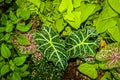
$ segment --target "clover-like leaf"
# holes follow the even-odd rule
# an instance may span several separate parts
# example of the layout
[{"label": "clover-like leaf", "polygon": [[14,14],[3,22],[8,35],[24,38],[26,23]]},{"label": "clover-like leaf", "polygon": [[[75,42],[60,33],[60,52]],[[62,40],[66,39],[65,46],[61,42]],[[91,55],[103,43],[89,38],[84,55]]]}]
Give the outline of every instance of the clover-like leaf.
[{"label": "clover-like leaf", "polygon": [[84,58],[87,57],[91,57],[89,56],[94,57],[95,56],[96,50],[99,46],[99,40],[96,38],[97,34],[95,29],[93,28],[86,28],[84,29],[72,32],[71,33],[69,38],[68,39],[68,44],[67,42],[68,46],[68,52],[71,58],[78,57]]},{"label": "clover-like leaf", "polygon": [[37,49],[40,50],[41,54],[48,59],[48,60],[53,62],[55,66],[57,66],[63,69],[65,69],[67,65],[67,61],[68,59],[67,54],[65,50],[65,46],[63,42],[59,39],[59,35],[53,31],[50,27],[44,27],[43,26],[42,31],[36,32],[36,35],[35,40],[37,45]]},{"label": "clover-like leaf", "polygon": [[97,53],[96,58],[97,60],[105,63],[104,66],[105,69],[110,69],[118,67],[120,67],[120,43],[112,43],[114,44],[110,44],[104,48],[99,52]]}]

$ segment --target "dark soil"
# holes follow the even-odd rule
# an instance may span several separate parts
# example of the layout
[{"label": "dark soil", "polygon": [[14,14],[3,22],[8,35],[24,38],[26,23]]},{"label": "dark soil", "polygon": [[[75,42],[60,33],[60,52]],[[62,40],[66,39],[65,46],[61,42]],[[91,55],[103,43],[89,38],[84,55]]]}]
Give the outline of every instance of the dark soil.
[{"label": "dark soil", "polygon": [[76,65],[76,61],[71,61],[73,62],[69,62],[68,66],[62,78],[62,80],[91,80],[91,79],[84,75],[79,72],[77,68],[79,66]]}]

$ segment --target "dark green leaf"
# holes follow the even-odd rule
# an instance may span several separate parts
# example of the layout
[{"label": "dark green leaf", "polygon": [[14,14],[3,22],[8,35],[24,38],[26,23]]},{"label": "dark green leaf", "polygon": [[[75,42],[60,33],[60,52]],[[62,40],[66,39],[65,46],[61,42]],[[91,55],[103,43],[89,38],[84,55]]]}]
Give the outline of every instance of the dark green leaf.
[{"label": "dark green leaf", "polygon": [[[93,28],[87,28],[86,30],[86,28],[81,30],[75,31],[70,33],[70,35],[68,39],[68,44],[67,42],[69,56],[72,58],[79,57],[84,58],[89,56],[94,57],[96,53],[96,50],[99,46],[99,40],[96,38],[95,38],[97,35],[96,30]],[[91,39],[94,38],[93,40]]]},{"label": "dark green leaf", "polygon": [[50,27],[44,27],[43,26],[42,31],[38,31],[36,34],[36,36],[35,40],[38,47],[37,48],[39,51],[40,49],[41,54],[48,59],[48,60],[53,62],[55,66],[57,66],[61,68],[61,69],[65,69],[67,66],[67,62],[68,58],[67,54],[65,50],[65,46],[63,42],[59,39],[59,35],[53,31]]}]

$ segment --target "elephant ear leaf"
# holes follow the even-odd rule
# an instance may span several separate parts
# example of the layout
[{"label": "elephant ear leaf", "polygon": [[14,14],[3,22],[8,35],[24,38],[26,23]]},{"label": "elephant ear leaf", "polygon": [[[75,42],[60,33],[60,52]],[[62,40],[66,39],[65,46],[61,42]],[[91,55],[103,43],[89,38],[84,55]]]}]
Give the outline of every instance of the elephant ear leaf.
[{"label": "elephant ear leaf", "polygon": [[68,51],[69,55],[71,58],[80,57],[82,58],[93,57],[95,56],[96,50],[99,46],[99,41],[96,36],[97,36],[96,30],[93,28],[86,28],[84,29],[72,32],[71,33],[69,38],[68,39],[68,49],[69,47]]},{"label": "elephant ear leaf", "polygon": [[65,69],[67,66],[67,62],[68,58],[67,54],[65,50],[65,44],[59,39],[59,35],[53,31],[51,27],[42,27],[42,31],[38,32],[36,32],[36,35],[35,40],[37,45],[37,49],[41,52],[42,55],[48,59],[48,60],[53,62],[55,66],[62,68],[60,69]]}]

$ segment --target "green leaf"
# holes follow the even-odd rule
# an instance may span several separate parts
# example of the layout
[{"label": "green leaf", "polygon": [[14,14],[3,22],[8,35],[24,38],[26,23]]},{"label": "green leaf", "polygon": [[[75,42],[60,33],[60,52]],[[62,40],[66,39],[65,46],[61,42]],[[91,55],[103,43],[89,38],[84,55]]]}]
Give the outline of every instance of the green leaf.
[{"label": "green leaf", "polygon": [[6,28],[4,27],[0,27],[0,33],[4,32]]},{"label": "green leaf", "polygon": [[9,72],[9,65],[3,65],[1,69],[1,75],[4,75]]},{"label": "green leaf", "polygon": [[9,32],[13,31],[14,26],[13,25],[12,21],[10,19],[8,22],[7,20],[6,27],[6,32]]},{"label": "green leaf", "polygon": [[64,28],[63,23],[63,19],[60,19],[56,20],[56,27],[58,32],[60,33]]},{"label": "green leaf", "polygon": [[41,1],[39,0],[26,0],[29,1],[35,5],[39,8],[40,6]]},{"label": "green leaf", "polygon": [[71,29],[68,25],[63,32],[62,34],[63,36],[70,35]]},{"label": "green leaf", "polygon": [[76,8],[80,7],[81,3],[82,0],[73,0],[73,7]]},{"label": "green leaf", "polygon": [[8,17],[6,16],[8,15],[2,14],[1,20],[1,24],[4,25],[6,25]]},{"label": "green leaf", "polygon": [[98,66],[97,64],[92,64],[84,63],[82,64],[78,67],[78,69],[79,71],[84,74],[88,76],[93,79],[96,79],[98,75],[97,70],[95,70],[99,67]]},{"label": "green leaf", "polygon": [[66,20],[73,28],[78,29],[80,27],[81,19],[80,21],[81,12],[75,11],[71,12],[73,13],[69,13],[64,16],[64,20]]},{"label": "green leaf", "polygon": [[26,64],[21,68],[19,69],[23,72],[27,70],[28,69],[28,65]]},{"label": "green leaf", "polygon": [[24,24],[26,23],[18,23],[16,27],[16,29],[22,32],[26,32],[29,31],[32,26],[32,23],[30,23],[26,25]]},{"label": "green leaf", "polygon": [[3,2],[5,0],[0,0],[0,2]]},{"label": "green leaf", "polygon": [[30,12],[31,14],[30,10],[22,10],[20,15],[22,19],[27,20],[30,18]]},{"label": "green leaf", "polygon": [[[79,57],[84,58],[89,56],[94,57],[96,53],[96,50],[99,46],[99,40],[96,38],[95,38],[97,35],[96,30],[93,28],[86,28],[84,29],[75,31],[70,33],[70,35],[68,39],[68,43],[67,44],[69,45],[67,45],[69,56],[72,58]],[[95,39],[92,39],[93,38]]]},{"label": "green leaf", "polygon": [[120,75],[119,71],[120,69],[119,68],[117,69],[110,70],[110,71],[116,80],[119,80],[120,79]]},{"label": "green leaf", "polygon": [[10,68],[13,72],[15,68],[15,66],[12,60],[9,61]]},{"label": "green leaf", "polygon": [[16,20],[17,22],[17,18],[15,14],[13,13],[15,12],[10,11],[9,17],[11,20],[15,22]]},{"label": "green leaf", "polygon": [[1,48],[1,55],[5,58],[9,58],[11,56],[11,52],[9,48],[8,48],[6,44],[2,43]]},{"label": "green leaf", "polygon": [[26,56],[20,56],[22,57],[17,57],[12,61],[18,66],[24,65],[23,64],[26,60]]},{"label": "green leaf", "polygon": [[101,64],[100,65],[102,69],[110,69],[118,67],[120,67],[120,51],[119,53],[120,49],[120,43],[113,43],[108,45],[99,52],[96,54],[96,59],[99,61],[101,61]]},{"label": "green leaf", "polygon": [[5,0],[6,3],[11,3],[13,1],[11,0]]},{"label": "green leaf", "polygon": [[40,31],[36,32],[36,35],[35,40],[37,45],[37,49],[40,50],[41,54],[48,59],[48,60],[53,62],[55,66],[57,66],[62,69],[65,69],[67,66],[67,62],[68,58],[67,54],[65,50],[65,46],[63,42],[59,39],[59,35],[53,31],[50,27],[42,27],[42,31]]},{"label": "green leaf", "polygon": [[17,40],[20,45],[30,45],[30,43],[28,39],[23,35],[19,35],[21,36],[17,36]]},{"label": "green leaf", "polygon": [[69,0],[62,0],[60,6],[59,5],[59,10],[60,12],[64,12],[67,8],[68,4],[67,6],[67,1]]},{"label": "green leaf", "polygon": [[120,0],[108,0],[108,1],[110,5],[114,10],[120,14],[120,10],[119,6],[120,4]]},{"label": "green leaf", "polygon": [[95,4],[81,4],[80,11],[81,9],[81,17],[80,15],[81,23],[82,23],[91,15],[92,15],[97,5]]},{"label": "green leaf", "polygon": [[106,31],[108,29],[115,26],[117,23],[114,19],[111,18],[111,19],[104,20],[98,21],[96,25],[96,29],[98,33],[102,33]]},{"label": "green leaf", "polygon": [[14,72],[13,72],[12,76],[12,80],[21,80],[21,78],[19,74],[20,73]]},{"label": "green leaf", "polygon": [[109,32],[111,37],[117,41],[120,42],[120,31],[118,27],[119,26],[116,26],[109,28],[108,31]]},{"label": "green leaf", "polygon": [[111,77],[111,73],[109,72],[105,72],[104,76],[99,80],[112,80]]},{"label": "green leaf", "polygon": [[21,77],[26,77],[31,73],[29,71],[25,71],[19,75],[21,75]]}]

